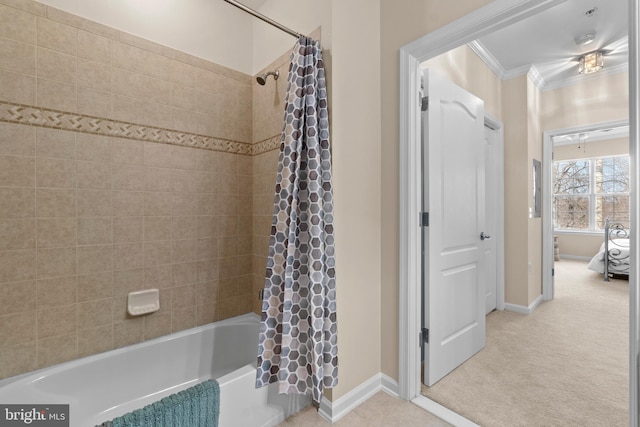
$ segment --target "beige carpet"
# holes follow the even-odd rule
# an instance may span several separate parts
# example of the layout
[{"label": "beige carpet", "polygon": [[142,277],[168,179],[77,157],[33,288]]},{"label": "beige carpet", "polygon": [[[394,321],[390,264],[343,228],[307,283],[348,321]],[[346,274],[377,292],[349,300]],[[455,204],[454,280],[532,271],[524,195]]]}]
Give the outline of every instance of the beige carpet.
[{"label": "beige carpet", "polygon": [[586,262],[563,260],[556,263],[555,299],[541,304],[531,315],[527,316],[505,311],[492,313],[487,316],[487,345],[482,351],[430,388],[422,386],[424,395],[483,426],[628,426],[628,281],[622,280],[602,281],[602,276],[587,269]]}]

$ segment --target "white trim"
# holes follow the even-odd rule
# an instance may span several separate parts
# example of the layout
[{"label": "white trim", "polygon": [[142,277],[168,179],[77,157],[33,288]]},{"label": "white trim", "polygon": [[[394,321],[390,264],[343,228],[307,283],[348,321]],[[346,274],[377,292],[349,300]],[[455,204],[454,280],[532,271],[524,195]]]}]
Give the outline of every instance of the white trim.
[{"label": "white trim", "polygon": [[582,256],[567,254],[559,254],[559,258],[562,259],[576,260],[583,261],[589,261],[593,258],[591,257],[586,256]]},{"label": "white trim", "polygon": [[498,183],[497,194],[503,197],[498,197],[496,210],[497,212],[497,228],[495,231],[496,247],[497,269],[496,279],[497,283],[496,296],[496,310],[504,310],[505,300],[505,268],[504,235],[505,224],[504,213],[504,167],[504,124],[499,120],[490,114],[485,112],[485,126],[486,126],[498,133],[496,143],[496,151],[497,157],[495,165],[497,169]]},{"label": "white trim", "polygon": [[421,198],[420,177],[420,110],[415,98],[420,88],[418,75],[420,63],[478,38],[493,31],[564,2],[566,0],[495,0],[487,5],[402,47],[399,52],[400,68],[399,121],[399,269],[399,394],[401,398],[411,400],[420,394],[420,349],[418,345],[420,333],[420,305],[421,249],[418,216]]},{"label": "white trim", "polygon": [[485,64],[499,79],[503,80],[506,72],[504,68],[500,63],[482,43],[480,40],[474,40],[466,44]]},{"label": "white trim", "polygon": [[640,272],[639,235],[636,231],[640,229],[640,219],[638,190],[640,190],[640,140],[639,136],[640,126],[640,83],[639,79],[640,65],[639,49],[640,41],[640,9],[638,0],[630,0],[629,5],[629,105],[631,179],[631,196],[630,229],[634,231],[630,236],[630,267],[629,290],[630,294],[629,317],[629,358],[630,366],[629,379],[630,395],[629,426],[637,426],[639,422],[640,398],[638,389],[639,385],[640,345],[640,317],[638,312],[640,304],[638,288],[638,273]]},{"label": "white trim", "polygon": [[530,315],[540,303],[542,303],[544,300],[542,295],[540,295],[527,307],[515,304],[505,303],[505,310],[515,312],[526,315]]},{"label": "white trim", "polygon": [[378,373],[333,402],[329,401],[326,397],[322,398],[318,411],[321,416],[330,422],[336,422],[364,402],[382,390],[395,397],[398,397],[398,383],[390,377],[382,373]]},{"label": "white trim", "polygon": [[420,395],[410,401],[413,403],[443,420],[456,427],[480,427],[479,425],[474,423],[466,418],[428,398],[422,395]]},{"label": "white trim", "polygon": [[575,74],[577,75],[558,81],[545,83],[540,89],[543,91],[549,91],[587,81],[594,80],[609,75],[614,75],[628,70],[628,65],[627,63],[604,68],[596,73],[585,75]]}]

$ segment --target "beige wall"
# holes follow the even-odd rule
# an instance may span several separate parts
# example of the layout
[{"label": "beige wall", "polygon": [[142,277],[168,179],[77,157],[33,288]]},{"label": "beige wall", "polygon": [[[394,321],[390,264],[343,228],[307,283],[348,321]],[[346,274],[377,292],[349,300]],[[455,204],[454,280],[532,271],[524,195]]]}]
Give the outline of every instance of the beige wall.
[{"label": "beige wall", "polygon": [[[533,82],[527,78],[527,95],[526,99],[527,107],[528,154],[527,158],[528,168],[528,174],[527,178],[528,212],[534,212],[533,189],[533,159],[542,162],[542,135],[540,119],[540,104],[541,92]],[[542,293],[542,218],[529,217],[528,222],[528,265],[530,265],[528,277],[528,289],[527,306],[534,302]],[[509,262],[508,256],[506,256],[505,264]],[[506,236],[509,236],[509,232],[505,231]]]},{"label": "beige wall", "polygon": [[332,7],[333,42],[332,51],[332,141],[336,242],[336,267],[339,328],[338,336],[340,371],[340,383],[331,395],[334,401],[380,371],[381,326],[380,303],[380,264],[382,243],[380,235],[381,176],[380,127],[380,50],[380,1],[356,0],[347,2],[335,0]]},{"label": "beige wall", "polygon": [[505,301],[517,305],[528,306],[528,276],[528,233],[529,227],[528,223],[529,193],[528,189],[530,166],[528,147],[528,112],[526,100],[528,87],[528,80],[525,75],[502,82],[502,93],[503,120],[505,125],[504,139],[505,155]]},{"label": "beige wall", "polygon": [[501,106],[501,81],[468,46],[464,45],[422,63],[422,68],[432,68],[438,70],[456,84],[483,100],[484,104],[485,112],[495,118],[500,119],[502,115]]}]

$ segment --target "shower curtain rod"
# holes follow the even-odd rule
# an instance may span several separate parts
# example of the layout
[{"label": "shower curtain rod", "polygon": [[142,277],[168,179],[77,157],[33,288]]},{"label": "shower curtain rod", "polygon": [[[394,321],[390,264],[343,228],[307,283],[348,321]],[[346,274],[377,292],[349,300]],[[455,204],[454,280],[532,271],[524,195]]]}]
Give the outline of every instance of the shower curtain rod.
[{"label": "shower curtain rod", "polygon": [[223,0],[228,3],[242,10],[275,27],[297,38],[305,37],[304,35],[296,32],[281,24],[260,13],[255,10],[248,7],[234,0]]}]

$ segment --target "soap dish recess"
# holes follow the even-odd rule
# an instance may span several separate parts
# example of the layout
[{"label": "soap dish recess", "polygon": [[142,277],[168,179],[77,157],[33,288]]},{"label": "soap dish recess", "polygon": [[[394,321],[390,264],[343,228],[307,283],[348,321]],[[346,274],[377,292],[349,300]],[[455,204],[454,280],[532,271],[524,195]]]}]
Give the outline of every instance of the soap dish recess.
[{"label": "soap dish recess", "polygon": [[154,312],[159,310],[160,306],[159,301],[159,289],[148,289],[145,290],[128,293],[128,305],[127,310],[130,315],[137,316]]}]

